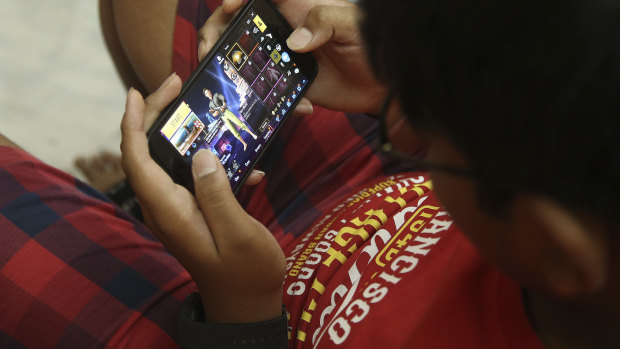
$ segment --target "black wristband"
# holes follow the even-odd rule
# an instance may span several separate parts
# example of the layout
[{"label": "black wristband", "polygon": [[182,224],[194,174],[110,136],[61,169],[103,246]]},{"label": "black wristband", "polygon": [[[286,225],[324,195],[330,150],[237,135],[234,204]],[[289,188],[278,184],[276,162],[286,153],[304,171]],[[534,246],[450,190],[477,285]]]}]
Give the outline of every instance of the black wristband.
[{"label": "black wristband", "polygon": [[186,298],[181,312],[179,334],[179,343],[182,348],[192,349],[219,348],[250,348],[254,349],[269,348],[286,348],[288,344],[288,322],[286,310],[283,305],[281,316],[275,319],[257,323],[239,324],[214,324],[205,322],[201,298],[196,292]]}]

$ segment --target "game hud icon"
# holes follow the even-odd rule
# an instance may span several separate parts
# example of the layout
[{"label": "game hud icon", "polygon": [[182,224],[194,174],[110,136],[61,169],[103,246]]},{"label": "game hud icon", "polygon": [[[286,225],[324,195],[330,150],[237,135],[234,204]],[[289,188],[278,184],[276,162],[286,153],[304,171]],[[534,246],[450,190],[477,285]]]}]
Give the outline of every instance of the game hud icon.
[{"label": "game hud icon", "polygon": [[278,101],[279,97],[278,93],[276,91],[272,91],[269,95],[265,100],[265,104],[269,109],[273,109]]},{"label": "game hud icon", "polygon": [[239,70],[247,60],[249,58],[248,57],[238,44],[234,44],[232,48],[227,55],[228,60],[232,63],[235,68],[235,69]]},{"label": "game hud icon", "polygon": [[275,49],[271,52],[270,56],[272,60],[276,63],[280,62],[281,58],[281,56],[279,52]]},{"label": "game hud icon", "polygon": [[282,77],[279,82],[276,86],[276,89],[278,93],[283,94],[285,93],[288,87],[289,82],[289,78],[285,77]]},{"label": "game hud icon", "polygon": [[275,84],[279,79],[281,75],[280,71],[278,69],[277,64],[276,64],[272,61],[270,61],[264,70],[263,74],[269,81],[272,85],[276,85]]},{"label": "game hud icon", "polygon": [[252,51],[257,44],[254,38],[250,35],[249,31],[246,31],[241,37],[238,42],[238,43],[245,52],[248,53],[252,52]]},{"label": "game hud icon", "polygon": [[251,58],[254,62],[259,70],[263,70],[262,69],[268,61],[269,59],[267,55],[264,51],[262,47],[259,46],[253,53]]},{"label": "game hud icon", "polygon": [[248,60],[246,64],[243,66],[239,72],[248,83],[249,84],[253,83],[257,76],[258,76],[259,72],[256,68],[256,66],[252,60]]},{"label": "game hud icon", "polygon": [[270,93],[271,89],[271,87],[267,81],[267,79],[262,75],[260,75],[256,80],[252,86],[253,90],[259,95],[261,99],[264,99]]},{"label": "game hud icon", "polygon": [[192,145],[201,132],[204,130],[205,126],[197,117],[195,114],[191,113],[189,117],[184,121],[182,127],[179,128],[171,140],[181,155],[189,151],[189,149]]}]

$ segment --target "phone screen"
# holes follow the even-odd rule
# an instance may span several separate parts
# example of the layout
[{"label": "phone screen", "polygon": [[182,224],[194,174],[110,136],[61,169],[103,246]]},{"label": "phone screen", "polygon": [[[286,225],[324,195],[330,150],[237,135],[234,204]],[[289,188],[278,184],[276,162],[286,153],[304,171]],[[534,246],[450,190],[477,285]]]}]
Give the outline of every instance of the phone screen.
[{"label": "phone screen", "polygon": [[206,149],[217,156],[225,169],[233,189],[247,177],[256,159],[285,118],[292,110],[314,76],[307,76],[302,67],[296,60],[297,56],[286,47],[280,27],[271,28],[261,12],[272,9],[252,2],[240,15],[236,24],[207,57],[208,61],[201,68],[168,113],[169,117],[158,125],[157,131],[176,151],[186,164],[190,166],[193,155],[201,149]]}]

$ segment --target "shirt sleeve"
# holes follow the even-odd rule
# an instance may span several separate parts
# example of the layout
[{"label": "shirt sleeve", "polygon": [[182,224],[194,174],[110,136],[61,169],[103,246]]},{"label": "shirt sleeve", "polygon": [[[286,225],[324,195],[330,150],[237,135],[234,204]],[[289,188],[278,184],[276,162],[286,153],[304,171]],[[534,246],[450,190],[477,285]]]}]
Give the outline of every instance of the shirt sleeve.
[{"label": "shirt sleeve", "polygon": [[225,97],[221,94],[220,93],[216,93],[214,96],[213,100],[214,100],[216,105],[221,108],[221,107],[225,105],[226,101]]}]

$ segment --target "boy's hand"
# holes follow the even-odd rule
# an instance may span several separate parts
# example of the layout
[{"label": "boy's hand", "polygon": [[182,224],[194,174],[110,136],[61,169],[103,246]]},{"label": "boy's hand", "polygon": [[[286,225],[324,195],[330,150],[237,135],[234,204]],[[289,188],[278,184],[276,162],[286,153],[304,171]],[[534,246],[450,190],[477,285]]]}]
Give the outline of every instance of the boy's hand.
[{"label": "boy's hand", "polygon": [[[319,64],[319,74],[304,99],[299,103],[297,111],[303,114],[311,112],[311,102],[331,109],[349,112],[357,112],[377,114],[386,96],[386,88],[376,80],[369,67],[358,28],[360,12],[358,6],[344,0],[273,0],[280,11],[295,30],[287,42],[293,51],[302,52],[312,51]],[[224,0],[222,5],[210,17],[198,34],[199,40],[199,59],[203,59],[224,31],[242,5],[242,0]]]},{"label": "boy's hand", "polygon": [[317,5],[309,11],[303,22],[290,36],[287,41],[287,45],[296,52],[307,52],[312,51],[319,65],[319,72],[317,77],[306,96],[313,103],[338,111],[378,114],[386,96],[386,87],[377,81],[370,68],[359,30],[359,24],[362,14],[358,6],[346,1],[341,1],[337,6],[331,5]]},{"label": "boy's hand", "polygon": [[[238,10],[240,10],[245,1],[242,0],[223,0],[222,5],[215,10],[204,25],[198,32],[198,50],[199,60],[202,60],[231,22]],[[295,28],[302,24],[308,13],[315,5],[337,5],[348,1],[344,0],[271,0],[287,20],[292,27]]]},{"label": "boy's hand", "polygon": [[174,75],[165,81],[161,88],[144,100],[137,90],[129,90],[125,113],[121,127],[123,136],[121,145],[123,168],[138,198],[149,226],[157,237],[190,273],[198,286],[204,305],[206,318],[209,322],[226,323],[258,322],[278,317],[281,313],[282,287],[286,267],[283,253],[272,234],[243,210],[232,193],[228,179],[219,161],[209,151],[200,151],[194,157],[192,170],[195,183],[196,197],[173,181],[150,157],[143,121],[146,116],[158,115],[180,93],[181,81]]}]

